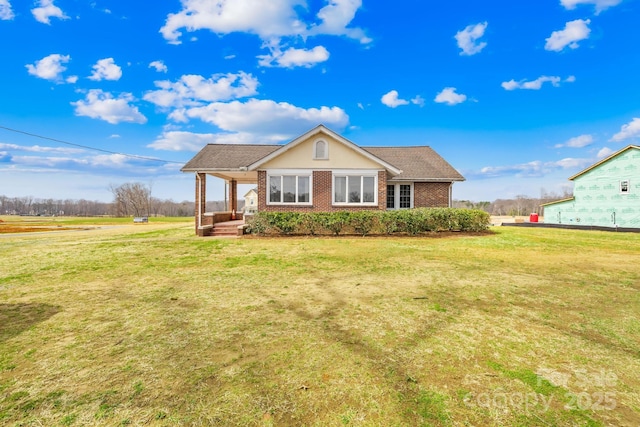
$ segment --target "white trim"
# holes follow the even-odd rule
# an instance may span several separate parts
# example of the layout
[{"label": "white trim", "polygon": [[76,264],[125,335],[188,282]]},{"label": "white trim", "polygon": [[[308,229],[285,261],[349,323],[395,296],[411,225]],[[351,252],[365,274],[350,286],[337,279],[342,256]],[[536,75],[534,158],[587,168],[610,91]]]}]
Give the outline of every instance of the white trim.
[{"label": "white trim", "polygon": [[366,176],[373,175],[378,176],[378,172],[382,171],[383,170],[367,169],[331,169],[333,176],[338,175],[368,175]]},{"label": "white trim", "polygon": [[[268,171],[266,175],[265,196],[265,201],[266,205],[275,206],[313,206],[313,174],[311,170],[284,170],[282,171]],[[283,181],[285,176],[306,177],[309,179],[309,186],[308,190],[309,198],[309,202],[272,202],[270,199],[270,177],[281,176],[281,200],[283,196]],[[298,178],[295,182],[296,187],[295,191],[296,199],[298,196]]]},{"label": "white trim", "polygon": [[316,170],[314,169],[269,169],[267,170],[266,171],[267,175],[312,175],[312,173]]},{"label": "white trim", "polygon": [[[391,208],[387,207],[387,201],[385,198],[385,209],[390,210],[411,209],[415,206],[414,202],[414,198],[415,192],[414,182],[391,181],[387,181],[387,186],[394,185],[394,206]],[[410,208],[400,208],[400,186],[409,184],[410,188]],[[388,187],[385,192],[385,194],[388,194]]]},{"label": "white trim", "polygon": [[[332,174],[331,200],[333,206],[378,206],[378,171],[372,170],[335,170]],[[363,198],[364,194],[364,182],[363,177],[374,178],[374,202],[337,202],[335,199],[335,181],[337,177],[349,177],[352,176],[360,177],[360,197]],[[345,192],[346,190],[345,199],[348,200],[348,178],[344,181],[346,185]]]}]

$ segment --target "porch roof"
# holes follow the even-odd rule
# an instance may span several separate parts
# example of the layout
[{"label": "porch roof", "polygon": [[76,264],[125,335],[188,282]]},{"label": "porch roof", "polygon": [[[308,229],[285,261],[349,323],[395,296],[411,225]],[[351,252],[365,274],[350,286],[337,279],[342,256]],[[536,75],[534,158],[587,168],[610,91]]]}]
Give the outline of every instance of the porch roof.
[{"label": "porch roof", "polygon": [[282,147],[281,145],[261,145],[239,144],[208,144],[189,161],[185,165],[181,170],[183,172],[197,172],[206,173],[227,180],[235,180],[240,183],[253,183],[257,182],[257,172],[248,170],[248,166],[261,159]]}]

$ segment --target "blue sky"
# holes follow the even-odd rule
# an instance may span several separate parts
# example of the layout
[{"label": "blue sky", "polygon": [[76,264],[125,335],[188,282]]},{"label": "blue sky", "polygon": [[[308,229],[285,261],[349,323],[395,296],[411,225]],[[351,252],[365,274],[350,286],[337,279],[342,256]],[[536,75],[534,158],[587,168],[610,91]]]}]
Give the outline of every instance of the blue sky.
[{"label": "blue sky", "polygon": [[[637,28],[640,11],[639,0],[545,0],[447,1],[397,0],[393,3],[365,0],[167,0],[159,2],[112,0],[0,0],[0,37],[3,41],[0,86],[0,195],[111,201],[110,186],[139,181],[152,187],[155,198],[193,201],[194,177],[178,171],[205,143],[284,143],[321,123],[362,146],[430,145],[468,179],[454,185],[454,198],[481,201],[525,195],[539,197],[541,190],[560,192],[569,184],[568,177],[627,145],[640,143],[640,32]],[[223,183],[209,178],[209,199],[222,199]]]}]

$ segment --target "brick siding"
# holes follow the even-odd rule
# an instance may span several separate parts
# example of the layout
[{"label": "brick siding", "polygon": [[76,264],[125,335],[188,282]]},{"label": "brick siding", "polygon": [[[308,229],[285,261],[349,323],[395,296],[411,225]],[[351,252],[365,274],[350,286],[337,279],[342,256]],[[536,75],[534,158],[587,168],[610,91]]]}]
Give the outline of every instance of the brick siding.
[{"label": "brick siding", "polygon": [[449,207],[449,196],[451,183],[447,182],[414,182],[414,207]]}]

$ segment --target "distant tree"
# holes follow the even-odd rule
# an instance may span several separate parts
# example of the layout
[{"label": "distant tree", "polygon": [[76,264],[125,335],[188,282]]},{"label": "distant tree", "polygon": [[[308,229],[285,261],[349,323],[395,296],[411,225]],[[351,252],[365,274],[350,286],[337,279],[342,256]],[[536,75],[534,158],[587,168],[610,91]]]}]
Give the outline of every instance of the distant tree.
[{"label": "distant tree", "polygon": [[483,210],[490,213],[491,203],[492,202],[486,201],[475,202],[467,200],[453,200],[452,207],[457,208],[461,208],[474,209]]},{"label": "distant tree", "polygon": [[149,216],[151,209],[151,187],[140,183],[126,183],[119,186],[111,185],[110,189],[114,197],[113,206],[115,211],[114,214],[119,217],[126,216]]}]

